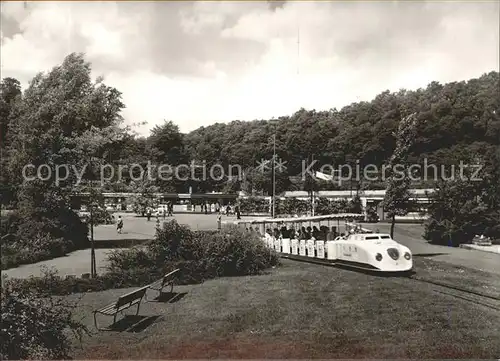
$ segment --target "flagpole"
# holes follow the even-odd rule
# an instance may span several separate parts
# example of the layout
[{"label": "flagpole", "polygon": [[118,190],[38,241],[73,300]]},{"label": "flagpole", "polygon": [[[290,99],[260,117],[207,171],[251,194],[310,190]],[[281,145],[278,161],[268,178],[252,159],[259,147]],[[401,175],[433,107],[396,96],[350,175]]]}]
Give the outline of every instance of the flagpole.
[{"label": "flagpole", "polygon": [[273,180],[272,199],[272,218],[276,218],[275,215],[275,193],[276,189],[275,184],[275,173],[276,145],[276,134],[273,134]]}]

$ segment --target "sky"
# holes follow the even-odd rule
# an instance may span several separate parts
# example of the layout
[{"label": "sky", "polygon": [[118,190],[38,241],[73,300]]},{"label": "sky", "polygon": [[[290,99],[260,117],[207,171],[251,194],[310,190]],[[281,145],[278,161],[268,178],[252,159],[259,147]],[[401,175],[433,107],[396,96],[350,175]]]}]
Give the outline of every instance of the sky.
[{"label": "sky", "polygon": [[272,2],[266,1],[238,2],[1,2],[1,76],[18,78],[25,87],[36,73],[49,70],[60,63],[70,52],[83,52],[92,64],[94,77],[103,76],[107,85],[113,86],[123,93],[123,100],[126,106],[123,115],[127,124],[146,121],[147,125],[135,130],[146,136],[153,126],[172,119],[184,133],[221,121],[265,119],[292,114],[301,108],[323,110],[342,107],[353,102],[371,99],[384,90],[414,89],[425,86],[432,81],[446,82],[465,80],[499,69],[499,1],[447,2],[402,1],[368,2]]}]

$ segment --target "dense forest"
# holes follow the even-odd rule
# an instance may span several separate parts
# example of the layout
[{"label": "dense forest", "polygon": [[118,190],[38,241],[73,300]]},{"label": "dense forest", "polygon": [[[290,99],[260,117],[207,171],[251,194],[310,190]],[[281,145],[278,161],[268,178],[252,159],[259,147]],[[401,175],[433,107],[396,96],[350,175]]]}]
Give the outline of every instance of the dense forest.
[{"label": "dense forest", "polygon": [[[396,93],[382,92],[371,101],[352,104],[339,110],[335,109],[318,111],[301,109],[291,116],[284,116],[276,119],[247,122],[237,121],[200,128],[186,135],[184,139],[189,158],[217,160],[227,164],[240,164],[250,170],[260,158],[271,158],[273,145],[271,137],[275,132],[277,156],[287,161],[288,176],[295,176],[302,171],[302,160],[317,159],[317,169],[322,164],[354,164],[358,160],[361,166],[373,164],[379,167],[387,162],[395,147],[395,132],[402,117],[415,111],[419,119],[418,135],[411,152],[412,161],[422,165],[425,158],[429,164],[444,165],[459,164],[459,160],[471,164],[478,157],[487,153],[500,144],[500,121],[499,72],[492,72],[476,79],[442,85],[436,82],[429,84],[427,88],[414,91],[402,90]],[[264,183],[264,190],[269,189],[269,184]],[[375,188],[381,184],[371,184]],[[434,180],[434,174],[428,174]]]}]

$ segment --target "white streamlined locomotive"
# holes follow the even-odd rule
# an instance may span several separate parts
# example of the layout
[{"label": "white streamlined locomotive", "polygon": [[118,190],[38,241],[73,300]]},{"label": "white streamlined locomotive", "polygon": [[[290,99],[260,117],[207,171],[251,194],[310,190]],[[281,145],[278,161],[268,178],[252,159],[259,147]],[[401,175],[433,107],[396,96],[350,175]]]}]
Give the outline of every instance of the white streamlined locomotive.
[{"label": "white streamlined locomotive", "polygon": [[401,245],[390,237],[390,235],[381,233],[366,233],[358,234],[354,233],[346,237],[339,237],[335,240],[327,243],[327,258],[336,261],[336,263],[349,265],[369,269],[376,271],[395,272],[399,272],[410,271],[413,267],[413,263],[412,254],[408,247]]}]

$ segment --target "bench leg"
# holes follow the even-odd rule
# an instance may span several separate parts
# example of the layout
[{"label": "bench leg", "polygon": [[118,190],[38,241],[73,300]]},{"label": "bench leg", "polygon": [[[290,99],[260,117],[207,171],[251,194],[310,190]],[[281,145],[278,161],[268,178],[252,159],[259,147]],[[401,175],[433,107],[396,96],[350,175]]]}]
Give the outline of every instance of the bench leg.
[{"label": "bench leg", "polygon": [[[100,328],[98,325],[97,321],[97,317],[96,317],[98,312],[94,312],[94,324],[97,330],[100,331],[108,331],[111,329],[109,328]],[[116,319],[116,313],[114,319],[115,321]]]},{"label": "bench leg", "polygon": [[96,329],[100,331],[100,328],[98,326],[96,316],[97,312],[94,312],[94,324],[96,328]]},{"label": "bench leg", "polygon": [[139,312],[140,306],[142,299],[138,302],[137,306],[136,315],[137,316]]}]

